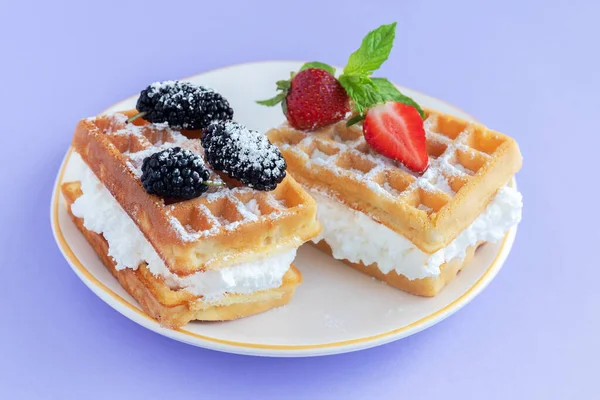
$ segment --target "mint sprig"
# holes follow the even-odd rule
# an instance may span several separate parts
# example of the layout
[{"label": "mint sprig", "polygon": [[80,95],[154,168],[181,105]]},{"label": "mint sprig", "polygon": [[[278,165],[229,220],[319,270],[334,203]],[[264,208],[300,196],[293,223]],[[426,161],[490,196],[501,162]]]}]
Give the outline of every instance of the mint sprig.
[{"label": "mint sprig", "polygon": [[[393,23],[381,26],[367,34],[363,39],[360,47],[349,56],[348,62],[338,80],[351,99],[358,114],[347,122],[348,126],[363,120],[368,109],[377,104],[392,101],[399,102],[416,108],[423,119],[425,114],[421,107],[411,98],[403,94],[387,78],[372,78],[371,76],[388,58],[392,48],[395,37],[396,22]],[[257,101],[258,104],[273,106],[281,102],[285,112],[285,99],[289,91],[294,74],[292,72],[290,80],[277,81],[277,87],[280,93],[268,100]],[[303,64],[300,71],[312,68],[320,68],[335,76],[336,69],[327,64],[315,61]]]},{"label": "mint sprig", "polygon": [[[367,34],[363,40],[360,47],[355,52],[351,54],[341,76],[339,77],[339,81],[353,101],[357,112],[360,116],[364,116],[365,111],[376,104],[391,101],[400,102],[415,107],[423,119],[425,114],[419,105],[409,97],[404,95],[386,78],[371,78],[371,74],[376,70],[388,59],[395,37],[396,22],[388,25],[383,25]],[[352,118],[347,124],[352,124],[360,121],[360,118]]]},{"label": "mint sprig", "polygon": [[368,76],[362,75],[352,75],[342,74],[338,80],[347,93],[349,97],[353,100],[356,111],[361,115],[364,113],[365,109],[372,105],[376,104],[382,101],[381,95],[377,87]]},{"label": "mint sprig", "polygon": [[364,75],[368,76],[380,67],[388,58],[392,48],[395,37],[396,22],[388,25],[383,25],[367,34],[363,40],[360,47],[353,53],[349,57],[348,62],[343,72],[346,75]]}]

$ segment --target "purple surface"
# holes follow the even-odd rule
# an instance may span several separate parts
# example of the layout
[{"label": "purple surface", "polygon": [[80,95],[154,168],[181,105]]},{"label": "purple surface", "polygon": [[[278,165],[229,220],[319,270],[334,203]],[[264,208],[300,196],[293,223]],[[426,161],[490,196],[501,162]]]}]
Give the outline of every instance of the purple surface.
[{"label": "purple surface", "polygon": [[[122,398],[172,398],[187,394],[208,398],[281,398],[358,398],[366,394],[380,398],[402,397],[511,399],[530,398],[556,399],[598,396],[597,374],[600,346],[597,332],[600,298],[596,283],[599,260],[593,253],[599,221],[594,186],[598,184],[599,112],[598,3],[593,1],[503,1],[494,6],[478,1],[390,2],[391,6],[365,7],[366,1],[340,1],[325,12],[325,2],[274,2],[257,7],[230,1],[198,2],[146,1],[135,4],[112,0],[96,6],[89,2],[45,2],[35,7],[20,1],[0,2],[0,129],[6,147],[1,162],[0,255],[2,269],[0,351],[0,398],[89,399]],[[63,259],[51,235],[48,211],[53,180],[77,119],[97,113],[155,80],[179,78],[230,64],[271,59],[316,59],[342,65],[369,29],[394,20],[399,21],[397,45],[380,73],[392,80],[451,102],[498,130],[509,133],[519,141],[525,160],[517,179],[525,198],[524,217],[511,255],[497,279],[465,309],[436,326],[410,338],[363,352],[313,359],[266,359],[223,354],[178,343],[139,327],[106,305],[79,281]]]}]

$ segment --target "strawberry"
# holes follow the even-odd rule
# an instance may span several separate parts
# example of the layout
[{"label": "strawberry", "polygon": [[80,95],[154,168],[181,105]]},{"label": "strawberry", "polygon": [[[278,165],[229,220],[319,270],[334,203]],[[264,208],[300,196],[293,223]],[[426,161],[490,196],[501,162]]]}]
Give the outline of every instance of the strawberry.
[{"label": "strawberry", "polygon": [[291,81],[278,81],[277,85],[281,93],[272,99],[258,102],[260,104],[271,106],[281,102],[286,117],[291,126],[300,130],[315,130],[342,120],[350,110],[349,98],[345,90],[334,76],[329,71],[319,68],[307,68],[292,76]]},{"label": "strawberry", "polygon": [[369,108],[390,101],[403,103],[415,108],[424,120],[426,114],[413,99],[401,93],[395,85],[386,78],[371,76],[388,58],[395,38],[396,22],[389,24],[384,24],[368,33],[363,39],[360,47],[349,56],[348,61],[341,74],[336,80],[336,69],[326,63],[315,61],[305,63],[297,74],[291,73],[291,80],[280,80],[276,82],[279,93],[273,98],[256,102],[261,105],[272,106],[281,103],[287,119],[294,128],[304,130],[314,130],[339,121],[347,115],[351,104],[355,115],[346,122],[348,126],[363,120]]},{"label": "strawberry", "polygon": [[363,123],[363,131],[365,139],[374,150],[387,157],[398,161],[411,170],[418,173],[424,172],[428,166],[428,157],[425,132],[422,118],[416,108],[399,102],[388,102],[370,107]]},{"label": "strawberry", "polygon": [[287,112],[286,116],[291,126],[301,130],[315,130],[339,121],[350,111],[349,98],[345,90],[333,75],[323,69],[311,68],[300,72],[292,78],[290,90],[286,99]]}]

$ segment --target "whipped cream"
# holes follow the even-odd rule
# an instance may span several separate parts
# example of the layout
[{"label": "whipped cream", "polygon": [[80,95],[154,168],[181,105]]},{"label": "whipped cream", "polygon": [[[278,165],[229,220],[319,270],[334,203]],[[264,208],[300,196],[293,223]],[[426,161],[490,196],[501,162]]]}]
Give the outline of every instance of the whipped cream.
[{"label": "whipped cream", "polygon": [[103,235],[109,246],[108,255],[115,259],[117,271],[126,268],[137,269],[140,263],[146,262],[148,270],[156,276],[161,276],[172,289],[184,289],[196,295],[201,296],[208,302],[218,301],[225,293],[234,293],[247,294],[281,286],[283,277],[295,257],[296,249],[278,254],[264,259],[239,264],[217,270],[198,272],[184,277],[180,277],[170,272],[154,248],[112,195],[83,161],[78,153],[72,153],[70,162],[77,164],[74,169],[82,171],[78,179],[81,183],[82,195],[73,203],[71,210],[76,217],[82,218],[86,229]]},{"label": "whipped cream", "polygon": [[352,262],[361,262],[367,266],[375,262],[384,274],[394,270],[412,280],[440,275],[440,265],[457,258],[464,259],[468,247],[475,245],[480,241],[493,242],[500,240],[509,229],[521,220],[522,196],[518,191],[509,187],[502,187],[482,214],[466,229],[461,233],[446,247],[432,254],[428,254],[419,249],[407,238],[372,219],[364,213],[354,210],[321,192],[310,191],[318,206],[318,218],[322,225],[322,232],[313,242],[324,240],[331,247],[333,255],[336,259],[346,259]]}]

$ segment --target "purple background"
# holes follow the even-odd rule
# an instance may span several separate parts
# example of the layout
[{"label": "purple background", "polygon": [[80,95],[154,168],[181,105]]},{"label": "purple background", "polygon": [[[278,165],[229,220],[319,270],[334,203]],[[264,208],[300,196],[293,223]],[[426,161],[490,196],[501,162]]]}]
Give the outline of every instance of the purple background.
[{"label": "purple background", "polygon": [[[0,130],[5,146],[1,162],[0,257],[2,271],[0,349],[0,398],[91,399],[118,398],[172,398],[186,394],[204,398],[357,398],[367,394],[380,398],[403,397],[512,399],[598,397],[600,338],[597,330],[600,300],[597,278],[598,259],[592,251],[597,244],[598,206],[593,187],[598,184],[599,112],[599,2],[504,0],[493,6],[481,1],[396,1],[374,7],[363,1],[265,2],[259,7],[231,1],[106,1],[101,3],[48,1],[34,6],[22,1],[0,1]],[[511,255],[498,277],[475,301],[451,318],[415,336],[374,349],[342,355],[308,359],[270,359],[223,354],[178,343],[144,329],[112,310],[83,285],[64,261],[52,238],[48,213],[52,184],[77,119],[97,113],[155,80],[174,79],[236,63],[274,59],[315,59],[342,65],[368,30],[398,20],[397,44],[380,73],[394,81],[454,103],[495,129],[511,134],[519,141],[524,157],[524,169],[517,175],[525,200],[524,217]]]}]

